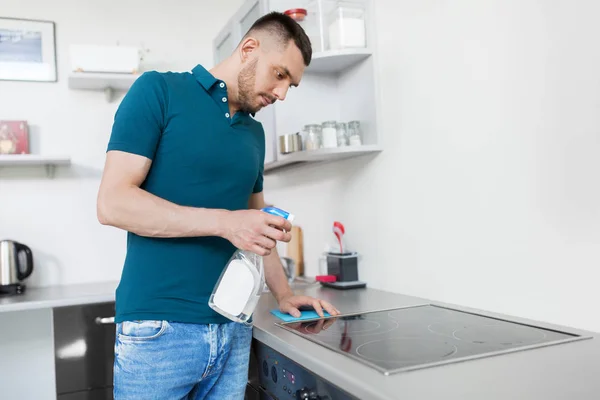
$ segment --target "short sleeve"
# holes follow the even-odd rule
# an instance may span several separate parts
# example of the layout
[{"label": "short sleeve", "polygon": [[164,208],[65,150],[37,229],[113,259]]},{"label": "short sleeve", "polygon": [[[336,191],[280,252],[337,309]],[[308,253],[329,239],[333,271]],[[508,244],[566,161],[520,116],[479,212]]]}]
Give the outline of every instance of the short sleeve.
[{"label": "short sleeve", "polygon": [[263,183],[264,177],[263,179],[264,169],[264,162],[262,162],[259,169],[259,173],[253,189],[253,193],[259,193],[263,191]]},{"label": "short sleeve", "polygon": [[167,103],[167,89],[165,80],[157,71],[143,73],[133,84],[121,102],[114,117],[113,125],[107,151],[118,150],[139,155],[153,159],[163,130]]}]

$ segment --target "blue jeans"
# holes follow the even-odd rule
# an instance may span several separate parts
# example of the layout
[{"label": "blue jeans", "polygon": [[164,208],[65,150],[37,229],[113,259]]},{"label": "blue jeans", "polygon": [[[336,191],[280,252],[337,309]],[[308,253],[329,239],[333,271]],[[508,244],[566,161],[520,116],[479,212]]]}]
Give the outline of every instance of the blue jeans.
[{"label": "blue jeans", "polygon": [[116,329],[114,373],[114,400],[147,399],[188,399],[243,400],[248,377],[249,356],[252,337],[252,327],[241,323],[207,324],[188,324],[163,321],[135,321],[118,323]]}]

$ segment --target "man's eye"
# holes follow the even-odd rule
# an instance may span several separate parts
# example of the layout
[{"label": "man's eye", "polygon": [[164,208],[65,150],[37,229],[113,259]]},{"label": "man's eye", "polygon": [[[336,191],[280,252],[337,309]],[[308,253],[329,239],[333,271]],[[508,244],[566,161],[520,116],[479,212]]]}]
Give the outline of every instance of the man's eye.
[{"label": "man's eye", "polygon": [[283,76],[279,71],[275,70],[276,75],[278,79],[283,79]]}]

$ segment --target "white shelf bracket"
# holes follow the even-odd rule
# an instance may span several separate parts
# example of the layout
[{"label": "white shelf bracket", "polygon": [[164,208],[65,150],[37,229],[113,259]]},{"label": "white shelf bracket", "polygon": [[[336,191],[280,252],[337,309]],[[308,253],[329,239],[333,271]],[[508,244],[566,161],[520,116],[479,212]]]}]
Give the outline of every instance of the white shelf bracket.
[{"label": "white shelf bracket", "polygon": [[56,166],[52,164],[47,164],[45,165],[46,173],[47,177],[51,179],[54,178],[55,172],[55,168]]},{"label": "white shelf bracket", "polygon": [[105,97],[106,101],[110,103],[112,101],[114,93],[114,91],[112,87],[107,87],[104,89]]}]

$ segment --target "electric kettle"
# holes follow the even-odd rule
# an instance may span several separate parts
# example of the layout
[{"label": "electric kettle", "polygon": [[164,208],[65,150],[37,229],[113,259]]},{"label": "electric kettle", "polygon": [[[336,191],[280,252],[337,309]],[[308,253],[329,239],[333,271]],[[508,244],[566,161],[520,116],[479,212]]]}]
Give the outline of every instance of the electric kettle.
[{"label": "electric kettle", "polygon": [[[0,240],[0,294],[18,294],[24,292],[25,286],[22,282],[32,274],[33,270],[33,258],[31,249],[27,246],[18,242],[10,240]],[[23,262],[23,257],[19,257],[23,253],[25,262]]]}]

